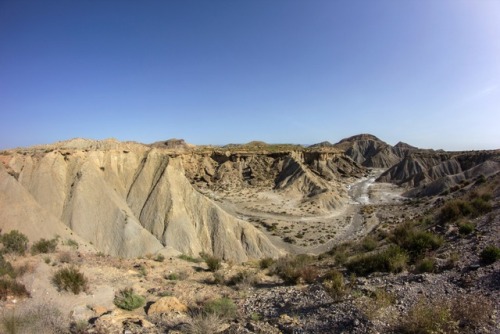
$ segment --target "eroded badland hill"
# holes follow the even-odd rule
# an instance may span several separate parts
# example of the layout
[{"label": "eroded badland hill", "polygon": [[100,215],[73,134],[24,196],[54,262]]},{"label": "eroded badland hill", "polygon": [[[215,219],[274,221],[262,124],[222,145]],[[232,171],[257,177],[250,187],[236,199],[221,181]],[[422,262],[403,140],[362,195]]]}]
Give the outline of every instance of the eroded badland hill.
[{"label": "eroded badland hill", "polygon": [[392,146],[372,135],[364,134],[347,138],[335,144],[324,142],[311,146],[267,144],[263,142],[217,146],[195,146],[178,139],[146,144],[109,140],[97,141],[81,139],[0,152],[0,221],[2,254],[0,258],[0,333],[442,333],[494,333],[499,331],[500,279],[500,150],[455,152],[420,149],[402,142]]}]

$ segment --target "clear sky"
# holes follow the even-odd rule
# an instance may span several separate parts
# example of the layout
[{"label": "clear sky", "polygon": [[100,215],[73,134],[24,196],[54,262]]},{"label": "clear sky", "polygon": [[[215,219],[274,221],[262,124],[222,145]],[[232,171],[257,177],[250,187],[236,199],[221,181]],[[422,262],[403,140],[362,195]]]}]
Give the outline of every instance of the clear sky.
[{"label": "clear sky", "polygon": [[500,148],[500,0],[268,0],[264,1],[204,0],[115,1],[65,0],[0,0],[0,149],[41,144],[78,137],[102,139],[111,137],[148,143],[175,137],[196,144],[242,143],[255,140],[277,143],[311,144],[326,140],[333,142],[358,133],[371,133],[393,145],[400,140],[419,147],[455,150]]}]

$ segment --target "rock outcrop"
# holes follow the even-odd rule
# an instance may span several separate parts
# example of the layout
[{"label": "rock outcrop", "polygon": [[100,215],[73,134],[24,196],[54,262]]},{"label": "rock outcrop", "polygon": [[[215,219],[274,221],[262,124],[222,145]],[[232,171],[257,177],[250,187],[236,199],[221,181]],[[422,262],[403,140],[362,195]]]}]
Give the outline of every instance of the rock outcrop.
[{"label": "rock outcrop", "polygon": [[187,254],[196,255],[202,251],[227,260],[244,261],[250,258],[275,257],[281,254],[262,233],[246,222],[229,215],[215,203],[196,191],[185,176],[181,158],[170,156],[162,150],[134,143],[122,146],[114,142],[100,142],[81,140],[74,140],[65,145],[61,143],[41,148],[4,152],[1,157],[2,165],[0,172],[0,203],[3,230],[16,228],[26,232],[32,231],[38,235],[62,234],[66,231],[73,232],[96,247],[100,251],[117,256],[132,257],[160,251],[166,246]]},{"label": "rock outcrop", "polygon": [[427,196],[436,195],[454,188],[461,184],[473,181],[481,177],[488,177],[498,173],[500,170],[500,149],[495,151],[461,152],[414,152],[408,155],[399,163],[390,168],[379,177],[377,181],[382,182],[390,182],[408,188],[405,196]]},{"label": "rock outcrop", "polygon": [[362,134],[343,139],[333,146],[344,151],[346,155],[352,158],[356,162],[366,167],[383,168],[387,168],[392,166],[400,161],[402,157],[408,149],[401,146],[395,148],[376,137],[369,134]]}]

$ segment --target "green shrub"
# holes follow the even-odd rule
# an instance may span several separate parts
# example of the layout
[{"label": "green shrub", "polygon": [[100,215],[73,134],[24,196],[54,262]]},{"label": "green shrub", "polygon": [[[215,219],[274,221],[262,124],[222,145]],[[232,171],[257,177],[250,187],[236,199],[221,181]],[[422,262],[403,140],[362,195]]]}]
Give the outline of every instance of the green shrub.
[{"label": "green shrub", "polygon": [[218,271],[213,273],[213,283],[216,284],[221,285],[225,283],[225,276],[223,272],[222,271]]},{"label": "green shrub", "polygon": [[3,244],[3,253],[14,253],[24,255],[28,247],[28,240],[27,236],[23,234],[16,230],[13,230],[8,233],[2,235],[0,240]]},{"label": "green shrub", "polygon": [[144,305],[145,301],[145,298],[139,295],[135,294],[132,288],[126,288],[119,291],[115,296],[114,300],[114,304],[118,307],[122,309],[128,310],[130,311],[138,308]]},{"label": "green shrub", "polygon": [[31,248],[31,253],[33,254],[50,253],[55,252],[58,242],[59,241],[55,238],[50,240],[43,239],[43,238],[33,244]]},{"label": "green shrub", "polygon": [[479,195],[477,194],[473,194],[473,198],[469,201],[461,200],[453,200],[446,203],[442,208],[440,212],[439,217],[440,221],[444,223],[452,221],[464,216],[469,216],[476,217],[483,214],[490,212],[492,210],[492,206],[489,202],[491,199],[491,194],[485,194]]},{"label": "green shrub", "polygon": [[371,251],[375,250],[378,244],[376,240],[372,237],[370,236],[366,236],[361,243],[361,246],[362,250],[367,251]]},{"label": "green shrub", "polygon": [[497,247],[493,245],[488,245],[480,254],[481,263],[482,262],[485,264],[490,264],[496,262],[499,258],[500,260],[500,248]]},{"label": "green shrub", "polygon": [[218,258],[214,256],[204,256],[206,257],[204,259],[206,263],[209,270],[210,271],[214,272],[220,269],[221,267],[221,260]]},{"label": "green shrub", "polygon": [[417,229],[409,224],[403,224],[395,229],[393,232],[392,241],[402,248],[406,250],[413,258],[417,258],[426,252],[432,250],[439,248],[443,243],[443,238],[431,232],[423,231]]},{"label": "green shrub", "polygon": [[75,294],[78,294],[83,291],[87,290],[87,280],[83,274],[75,267],[71,266],[72,267],[63,268],[59,269],[53,276],[52,281],[56,286],[60,290],[70,291]]},{"label": "green shrub", "polygon": [[474,231],[475,227],[474,224],[473,224],[469,222],[463,222],[458,224],[459,232],[462,235],[466,235],[470,234]]},{"label": "green shrub", "polygon": [[323,286],[326,292],[336,301],[340,301],[344,297],[348,290],[348,289],[344,281],[344,277],[343,277],[342,273],[336,270],[330,270],[325,276],[323,280]]},{"label": "green shrub", "polygon": [[17,281],[10,279],[5,279],[1,278],[0,281],[0,300],[6,300],[9,295],[15,296],[18,297],[29,297],[30,295],[26,288],[23,284],[17,282]]},{"label": "green shrub", "polygon": [[178,256],[178,258],[189,262],[198,263],[202,262],[203,260],[199,258],[195,258],[191,256],[184,254],[182,254]]},{"label": "green shrub", "polygon": [[421,273],[433,272],[435,271],[436,263],[435,259],[427,257],[418,261],[415,267],[416,272]]},{"label": "green shrub", "polygon": [[207,302],[203,307],[204,312],[208,314],[214,314],[226,319],[231,319],[235,317],[237,309],[236,306],[232,300],[226,297],[213,300]]},{"label": "green shrub", "polygon": [[474,199],[473,198],[472,203],[471,203],[474,209],[473,213],[471,214],[474,216],[478,216],[489,212],[492,210],[492,206],[488,201],[488,200],[484,198],[489,198],[487,197],[479,197]]},{"label": "green shrub", "polygon": [[11,263],[6,260],[5,259],[1,253],[0,255],[0,277],[2,277],[5,275],[7,275],[11,277],[11,278],[15,278],[16,277],[16,273]]},{"label": "green shrub", "polygon": [[229,280],[228,284],[237,286],[240,290],[256,285],[258,283],[258,279],[256,274],[255,273],[248,270],[244,270],[239,272],[235,275]]},{"label": "green shrub", "polygon": [[408,314],[404,319],[399,328],[398,332],[408,334],[440,333],[454,333],[458,330],[456,321],[454,321],[449,305],[446,301],[438,300],[431,302],[421,299],[415,306],[411,308]]},{"label": "green shrub", "polygon": [[306,266],[311,262],[312,258],[306,255],[302,254],[294,257],[292,256],[287,256],[280,258],[274,263],[272,273],[279,276],[287,284],[297,284],[302,276],[304,274],[308,274],[307,270],[303,271]]},{"label": "green shrub", "polygon": [[264,258],[259,261],[259,265],[261,269],[266,269],[272,266],[274,262],[274,259],[270,258]]},{"label": "green shrub", "polygon": [[74,241],[76,240],[71,239],[67,239],[66,244],[66,245],[71,247],[72,248],[76,250],[79,246],[78,242]]},{"label": "green shrub", "polygon": [[154,257],[154,261],[159,262],[163,262],[165,260],[165,256],[161,254],[157,254],[155,258]]},{"label": "green shrub", "polygon": [[178,272],[170,273],[167,275],[165,275],[165,279],[170,280],[185,280],[190,275],[185,271],[180,271]]},{"label": "green shrub", "polygon": [[347,263],[346,266],[349,270],[361,276],[365,276],[373,272],[400,272],[406,268],[409,259],[407,253],[402,249],[395,245],[393,245],[388,248],[380,252],[373,254],[369,254],[358,256]]}]

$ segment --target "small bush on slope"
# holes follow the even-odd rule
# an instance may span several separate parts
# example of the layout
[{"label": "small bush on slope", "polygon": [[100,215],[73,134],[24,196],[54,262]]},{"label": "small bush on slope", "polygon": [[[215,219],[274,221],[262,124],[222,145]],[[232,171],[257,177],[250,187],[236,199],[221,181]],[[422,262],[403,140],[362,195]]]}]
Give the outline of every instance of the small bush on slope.
[{"label": "small bush on slope", "polygon": [[28,247],[28,240],[27,236],[23,234],[16,230],[13,230],[8,233],[4,234],[0,237],[0,241],[2,242],[4,247],[2,251],[5,253],[14,253],[24,255]]},{"label": "small bush on slope", "polygon": [[126,288],[119,291],[115,296],[114,300],[114,304],[118,307],[122,309],[128,310],[130,311],[138,308],[144,305],[145,301],[145,298],[139,295],[135,294],[132,288]]},{"label": "small bush on slope", "polygon": [[77,268],[73,267],[66,267],[58,270],[54,275],[52,279],[53,282],[59,290],[71,291],[75,294],[79,294],[81,292],[86,290],[87,286],[87,280],[83,274]]},{"label": "small bush on slope", "polygon": [[58,242],[59,241],[55,238],[50,240],[43,239],[43,238],[33,244],[31,248],[31,253],[33,254],[50,253],[55,252]]},{"label": "small bush on slope", "polygon": [[496,262],[499,258],[500,260],[500,248],[497,247],[493,245],[489,245],[480,253],[480,257],[481,261],[485,264],[490,264]]},{"label": "small bush on slope", "polygon": [[346,265],[347,269],[361,276],[365,276],[373,272],[393,272],[395,273],[400,272],[406,268],[409,258],[405,250],[395,245],[393,245],[388,248],[377,253],[358,256],[351,260]]}]

